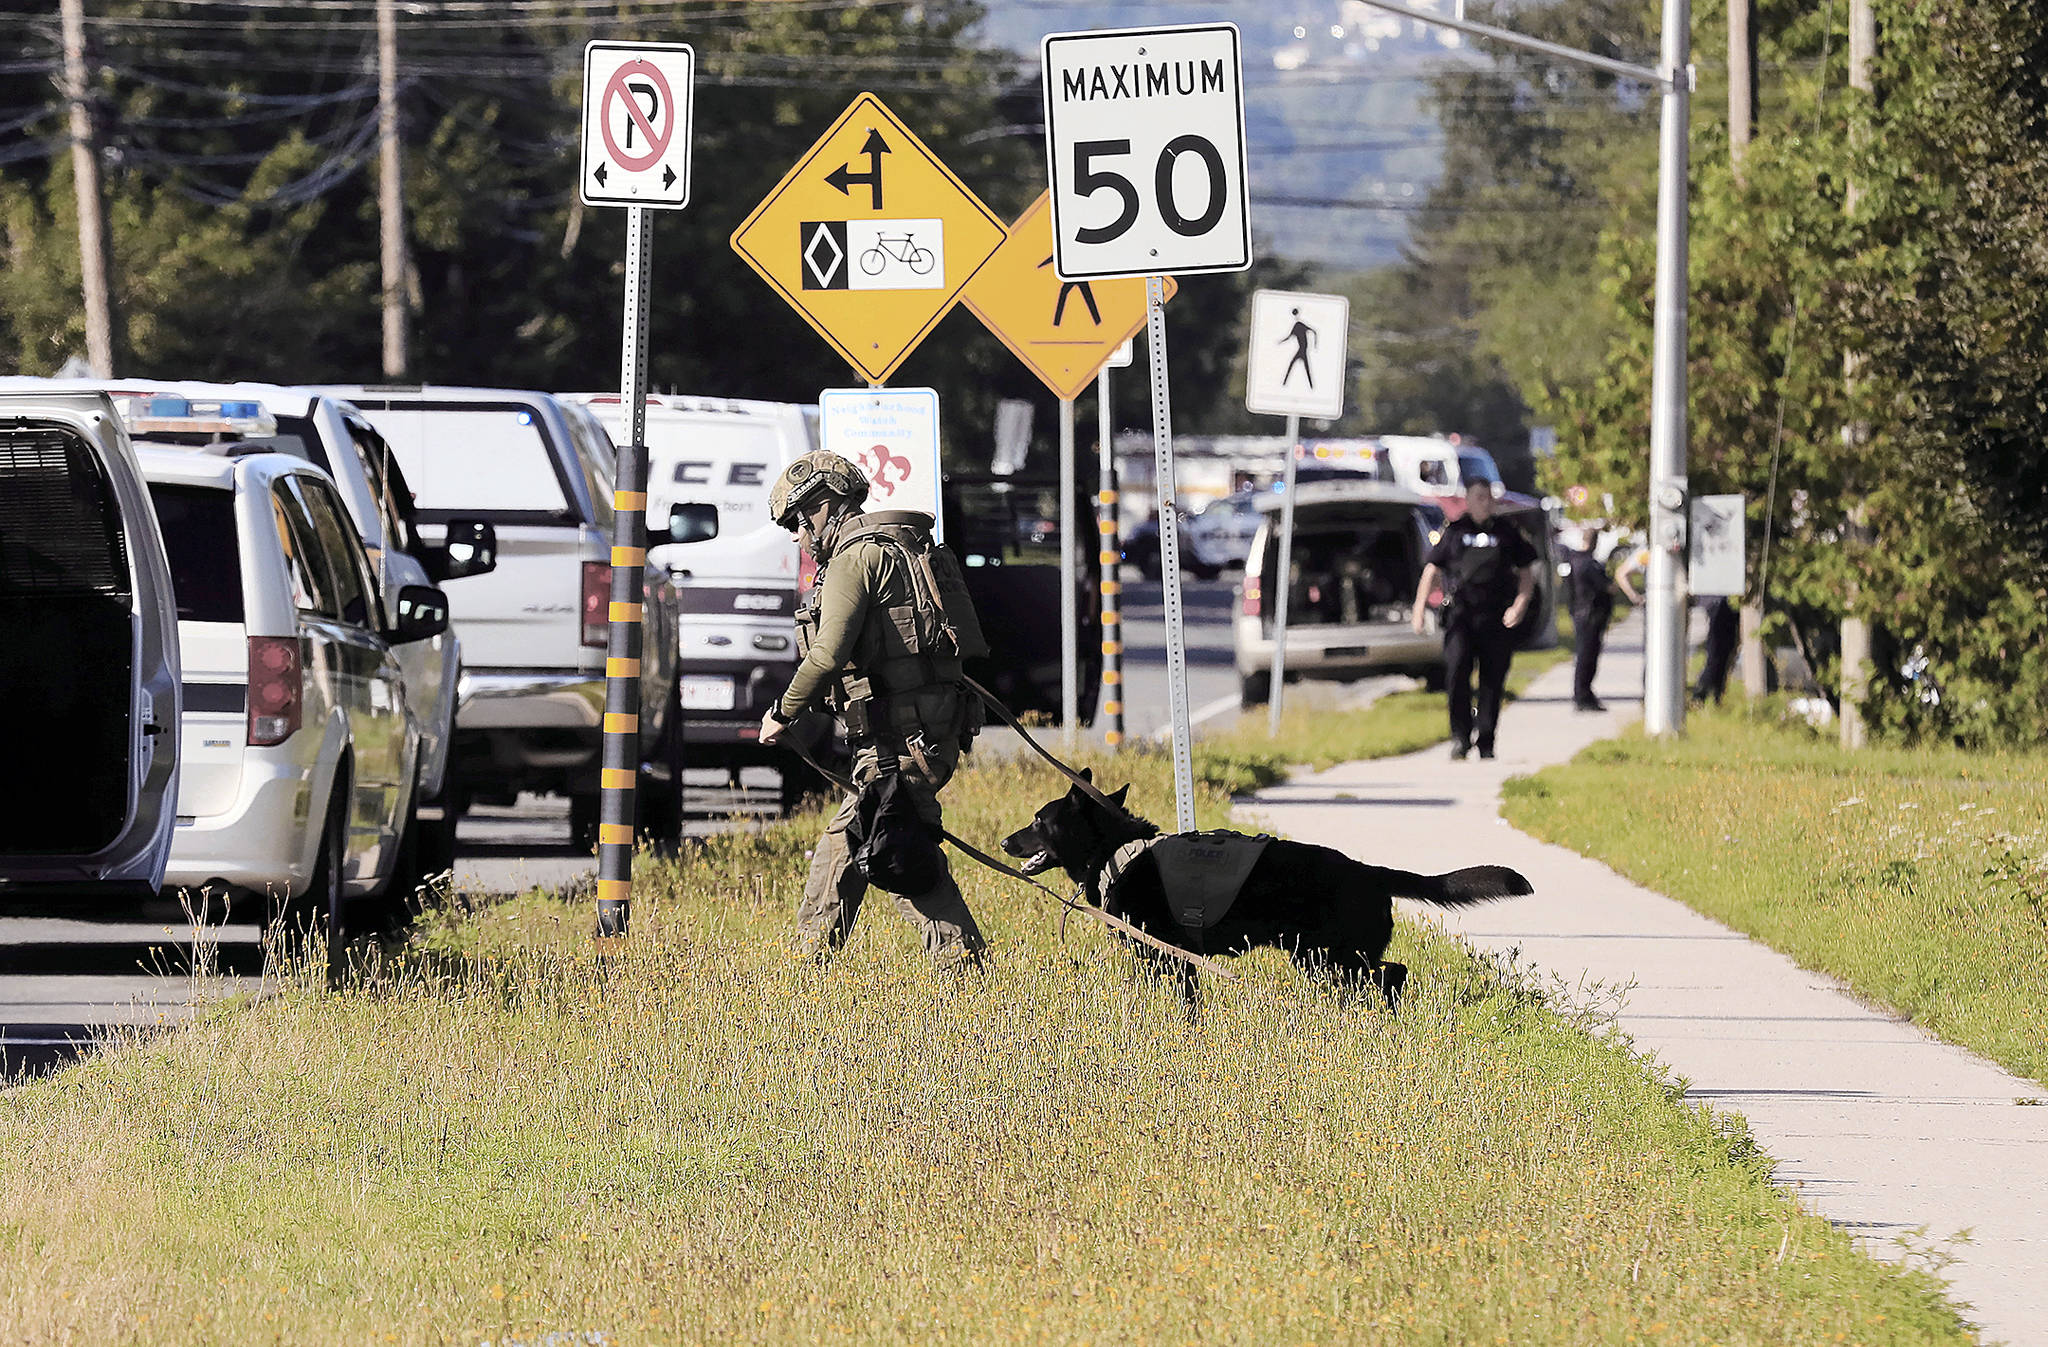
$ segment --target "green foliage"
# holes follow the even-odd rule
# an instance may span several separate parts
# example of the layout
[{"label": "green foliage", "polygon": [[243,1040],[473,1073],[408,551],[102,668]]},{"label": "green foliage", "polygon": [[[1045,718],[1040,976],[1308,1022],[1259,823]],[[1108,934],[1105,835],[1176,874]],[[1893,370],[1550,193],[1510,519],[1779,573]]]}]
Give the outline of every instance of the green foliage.
[{"label": "green foliage", "polygon": [[[563,389],[611,388],[617,380],[625,212],[576,202],[581,46],[590,37],[691,41],[698,54],[692,204],[654,220],[650,377],[655,388],[803,402],[858,377],[729,247],[732,230],[860,90],[874,89],[1000,217],[1013,218],[1044,185],[1039,141],[1015,130],[1035,112],[1037,90],[1006,53],[978,47],[974,0],[829,7],[758,0],[715,7],[622,3],[619,14],[527,7],[491,17],[400,7],[399,57],[411,377],[439,382]],[[115,0],[91,6],[121,373],[340,382],[381,378],[374,50],[369,11],[248,8],[204,16],[158,0]],[[0,373],[49,373],[84,348],[69,155],[0,163]],[[964,308],[948,316],[900,371],[896,382],[939,388],[950,450],[980,459],[998,398],[1034,399],[1043,436],[1054,426],[1052,398]],[[1227,403],[1249,276],[1192,278],[1175,304],[1171,345],[1178,421],[1190,428]],[[47,51],[42,20],[0,15],[0,32]],[[1143,381],[1125,378],[1122,425],[1143,422]]]}]

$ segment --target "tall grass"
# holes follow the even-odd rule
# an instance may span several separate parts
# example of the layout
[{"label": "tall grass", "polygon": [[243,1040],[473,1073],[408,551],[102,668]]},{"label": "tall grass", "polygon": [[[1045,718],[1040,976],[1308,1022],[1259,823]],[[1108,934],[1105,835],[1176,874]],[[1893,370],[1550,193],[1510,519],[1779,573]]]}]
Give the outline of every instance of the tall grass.
[{"label": "tall grass", "polygon": [[[1242,982],[1212,987],[1198,1024],[1090,927],[1061,938],[1049,909],[995,876],[962,868],[963,887],[995,942],[990,967],[957,983],[928,971],[908,927],[878,902],[840,962],[821,972],[789,957],[787,926],[814,819],[716,840],[679,862],[643,861],[631,938],[608,952],[592,944],[589,906],[535,895],[475,912],[442,905],[349,992],[328,995],[310,972],[274,998],[0,1094],[0,1334],[26,1342],[269,1343],[638,1342],[1562,1342],[1893,1343],[1967,1340],[1925,1275],[1878,1265],[1777,1193],[1740,1127],[1686,1108],[1624,1048],[1553,1012],[1520,975],[1479,964],[1446,940],[1404,929],[1393,952],[1415,969],[1401,1013],[1338,998],[1265,955],[1241,961]],[[968,770],[949,793],[951,825],[987,844],[1057,789],[1049,773],[1015,761]],[[1142,754],[1096,770],[1133,776],[1138,807],[1162,815],[1171,799],[1165,761]],[[1202,819],[1221,822],[1228,799],[1207,791]]]},{"label": "tall grass", "polygon": [[1638,735],[1588,748],[1573,762],[1507,785],[1504,812],[1517,826],[1606,862],[1649,888],[1671,895],[1922,1023],[1933,1033],[1983,1053],[2018,1073],[2048,1082],[2048,758],[2038,753],[1990,755],[1935,749],[1873,749],[1849,755],[1804,729],[1779,726],[1732,711],[1694,715],[1683,740],[1654,742]]}]

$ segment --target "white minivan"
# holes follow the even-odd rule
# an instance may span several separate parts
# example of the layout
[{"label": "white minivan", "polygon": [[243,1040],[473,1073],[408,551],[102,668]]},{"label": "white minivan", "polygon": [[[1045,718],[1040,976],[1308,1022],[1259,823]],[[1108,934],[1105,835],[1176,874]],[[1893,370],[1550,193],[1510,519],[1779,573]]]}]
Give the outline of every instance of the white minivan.
[{"label": "white minivan", "polygon": [[139,456],[173,572],[185,686],[180,799],[166,886],[252,896],[342,930],[349,901],[384,897],[406,877],[422,769],[420,718],[408,695],[398,650],[446,630],[446,599],[433,587],[406,586],[386,601],[332,479],[305,460],[225,441],[205,449],[144,447]]},{"label": "white minivan", "polygon": [[112,405],[96,392],[0,392],[0,776],[14,787],[0,816],[0,901],[31,900],[43,910],[91,916],[77,901],[148,897],[161,885],[171,847],[179,768],[180,668],[171,574],[134,451]]}]

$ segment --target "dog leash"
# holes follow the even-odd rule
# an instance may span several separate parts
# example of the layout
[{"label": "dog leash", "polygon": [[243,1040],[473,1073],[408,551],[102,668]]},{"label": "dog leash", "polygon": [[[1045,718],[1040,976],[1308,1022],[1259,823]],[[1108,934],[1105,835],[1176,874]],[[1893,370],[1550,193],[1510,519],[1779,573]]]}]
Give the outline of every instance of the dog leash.
[{"label": "dog leash", "polygon": [[[1130,938],[1172,957],[1184,961],[1225,981],[1237,981],[1236,975],[1208,958],[1165,942],[1090,903],[1065,896],[1022,871],[997,860],[941,826],[940,836],[964,854],[990,869],[1018,880],[1054,899],[1068,912],[1086,915]],[[791,739],[786,745],[829,782],[851,795],[859,795],[859,789],[852,781],[824,766],[798,741]],[[986,698],[987,694],[977,687],[975,691]],[[1122,808],[1100,797],[1113,808]]]},{"label": "dog leash", "polygon": [[1124,806],[1111,799],[1091,781],[1057,758],[1034,738],[1015,715],[993,694],[975,680],[963,674],[962,682],[982,700],[987,707],[1020,736],[1027,745],[1082,792],[1097,802],[1120,814],[1129,813]]}]

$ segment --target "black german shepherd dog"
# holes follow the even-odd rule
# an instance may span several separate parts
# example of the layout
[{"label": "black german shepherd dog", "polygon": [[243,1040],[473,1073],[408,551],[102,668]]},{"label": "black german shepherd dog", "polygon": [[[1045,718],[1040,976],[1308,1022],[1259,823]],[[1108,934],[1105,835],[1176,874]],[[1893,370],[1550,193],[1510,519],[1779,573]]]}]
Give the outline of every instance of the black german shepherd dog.
[{"label": "black german shepherd dog", "polygon": [[[1120,807],[1113,811],[1075,786],[1038,810],[1031,824],[1004,839],[1002,848],[1033,876],[1058,866],[1083,887],[1087,900],[1165,943],[1212,957],[1238,955],[1266,945],[1284,950],[1307,974],[1334,979],[1341,987],[1377,986],[1392,1007],[1406,978],[1406,966],[1382,959],[1392,932],[1392,898],[1403,897],[1442,907],[1456,907],[1532,893],[1526,877],[1504,866],[1475,866],[1433,876],[1364,864],[1328,847],[1279,839],[1268,842],[1222,921],[1203,932],[1182,926],[1149,853],[1136,858],[1104,891],[1105,870],[1122,845],[1161,834],[1156,826],[1122,808],[1127,785],[1108,797]],[[1195,966],[1145,948],[1155,974],[1176,976],[1191,1013],[1199,1003]]]}]

